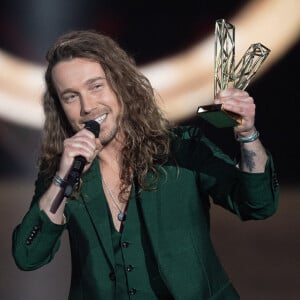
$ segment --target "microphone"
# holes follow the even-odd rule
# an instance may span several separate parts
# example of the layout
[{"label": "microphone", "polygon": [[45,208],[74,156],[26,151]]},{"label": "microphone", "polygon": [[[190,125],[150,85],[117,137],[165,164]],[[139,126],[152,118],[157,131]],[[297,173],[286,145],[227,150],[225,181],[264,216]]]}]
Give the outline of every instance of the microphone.
[{"label": "microphone", "polygon": [[[57,195],[56,199],[54,200],[50,209],[51,213],[56,213],[56,212],[62,201],[64,197],[70,197],[73,191],[75,185],[76,186],[80,181],[80,177],[86,163],[87,162],[85,157],[81,156],[76,156],[74,160],[73,164],[69,173],[66,180],[61,192]],[[96,121],[98,120],[91,120],[85,123],[85,129],[86,129],[92,132],[95,136],[96,137],[98,137],[100,130],[100,124]]]},{"label": "microphone", "polygon": [[[80,177],[82,173],[84,167],[86,163],[86,161],[85,157],[81,156],[77,156],[74,160],[72,167],[69,173],[66,181],[67,183],[65,187],[64,194],[65,198],[71,196],[74,186],[79,183]],[[99,123],[95,120],[91,120],[87,122],[86,121],[85,128],[91,132],[96,136],[94,137],[98,137],[100,131],[100,127]]]}]

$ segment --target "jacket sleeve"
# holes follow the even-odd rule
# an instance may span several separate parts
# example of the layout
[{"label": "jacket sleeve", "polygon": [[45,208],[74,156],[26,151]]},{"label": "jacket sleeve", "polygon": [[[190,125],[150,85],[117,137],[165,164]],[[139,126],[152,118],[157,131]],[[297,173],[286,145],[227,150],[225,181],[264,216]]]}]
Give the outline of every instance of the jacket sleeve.
[{"label": "jacket sleeve", "polygon": [[200,132],[196,130],[193,131],[189,130],[189,133],[184,135],[183,148],[184,157],[185,164],[194,170],[199,178],[199,188],[211,197],[213,202],[229,210],[239,216],[242,220],[257,219],[264,219],[274,214],[278,206],[279,192],[279,185],[275,171],[273,160],[271,154],[267,151],[268,157],[264,173],[247,173],[242,171],[236,167],[236,161],[232,159],[221,151],[218,147],[209,140]]},{"label": "jacket sleeve", "polygon": [[60,238],[66,225],[59,225],[52,223],[46,214],[39,209],[38,200],[45,190],[42,177],[40,175],[35,185],[35,192],[30,208],[19,225],[13,230],[12,245],[12,252],[16,265],[23,270],[34,270],[46,264],[51,261],[59,247],[60,243]]},{"label": "jacket sleeve", "polygon": [[260,219],[264,219],[273,215],[277,211],[279,196],[279,186],[274,167],[273,160],[270,154],[264,173],[248,173],[237,170],[237,175],[234,176],[232,182],[227,184],[227,186],[223,187],[222,180],[216,181],[214,186],[209,190],[214,203],[218,204],[228,209],[238,215],[243,220]]}]

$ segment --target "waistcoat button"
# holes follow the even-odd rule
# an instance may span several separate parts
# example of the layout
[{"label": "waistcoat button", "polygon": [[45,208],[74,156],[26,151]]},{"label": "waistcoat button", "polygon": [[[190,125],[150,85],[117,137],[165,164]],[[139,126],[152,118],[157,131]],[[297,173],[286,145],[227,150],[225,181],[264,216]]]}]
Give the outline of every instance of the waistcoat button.
[{"label": "waistcoat button", "polygon": [[129,295],[135,295],[136,293],[136,289],[135,288],[131,288],[129,291]]},{"label": "waistcoat button", "polygon": [[115,273],[114,272],[110,272],[109,275],[109,277],[111,281],[115,281],[116,279]]},{"label": "waistcoat button", "polygon": [[123,248],[128,248],[129,247],[129,243],[127,242],[122,242],[121,245]]},{"label": "waistcoat button", "polygon": [[131,265],[127,265],[129,266],[126,266],[126,270],[129,272],[130,272],[135,268]]}]

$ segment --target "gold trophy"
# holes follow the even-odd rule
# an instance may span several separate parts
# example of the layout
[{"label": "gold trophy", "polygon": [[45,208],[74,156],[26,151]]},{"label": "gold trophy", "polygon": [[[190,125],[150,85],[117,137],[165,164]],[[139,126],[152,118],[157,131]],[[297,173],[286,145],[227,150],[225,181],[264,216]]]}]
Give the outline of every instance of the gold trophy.
[{"label": "gold trophy", "polygon": [[[232,87],[244,90],[248,85],[271,51],[260,43],[252,44],[245,53],[237,65],[235,67],[235,27],[223,19],[217,19],[215,26],[215,45],[214,68],[214,98],[220,90]],[[222,108],[222,104],[212,104],[212,105],[199,106],[197,114],[201,117],[216,127],[232,127],[238,125],[241,121],[241,117],[238,115],[227,111]]]}]

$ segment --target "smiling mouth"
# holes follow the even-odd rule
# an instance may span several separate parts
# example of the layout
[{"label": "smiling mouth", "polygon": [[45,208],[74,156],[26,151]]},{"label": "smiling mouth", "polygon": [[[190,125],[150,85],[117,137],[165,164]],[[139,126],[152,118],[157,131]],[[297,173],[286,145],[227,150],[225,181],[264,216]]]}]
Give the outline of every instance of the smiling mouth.
[{"label": "smiling mouth", "polygon": [[104,114],[99,117],[94,120],[100,124],[102,123],[107,116],[107,114]]}]

